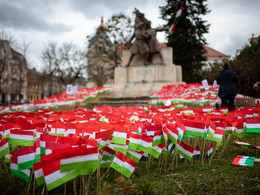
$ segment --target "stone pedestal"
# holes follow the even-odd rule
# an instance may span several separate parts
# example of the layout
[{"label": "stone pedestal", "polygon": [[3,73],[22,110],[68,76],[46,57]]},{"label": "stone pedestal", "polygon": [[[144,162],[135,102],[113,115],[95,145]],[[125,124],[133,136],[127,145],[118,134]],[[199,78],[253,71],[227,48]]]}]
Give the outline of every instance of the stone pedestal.
[{"label": "stone pedestal", "polygon": [[172,64],[172,48],[162,48],[161,51],[166,65],[160,63],[160,59],[158,54],[153,57],[153,65],[144,65],[144,56],[135,56],[132,61],[129,67],[124,66],[127,64],[131,54],[129,50],[123,51],[122,62],[122,67],[117,67],[115,70],[113,90],[111,95],[113,96],[122,97],[126,96],[130,97],[135,96],[147,96],[156,91],[160,91],[162,86],[172,84],[183,84],[182,79],[182,69],[180,65],[176,65]]}]

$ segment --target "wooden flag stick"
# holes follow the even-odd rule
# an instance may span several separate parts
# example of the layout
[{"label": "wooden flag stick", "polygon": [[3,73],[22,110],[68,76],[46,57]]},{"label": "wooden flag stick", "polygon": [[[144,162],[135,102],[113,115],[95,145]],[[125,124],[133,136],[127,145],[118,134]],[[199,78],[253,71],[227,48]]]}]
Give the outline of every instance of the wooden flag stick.
[{"label": "wooden flag stick", "polygon": [[212,161],[214,155],[218,147],[215,141],[215,147],[212,149],[214,150],[210,159],[209,164],[210,165]]},{"label": "wooden flag stick", "polygon": [[33,175],[33,168],[32,171],[30,173],[30,181],[28,185],[27,194],[28,195],[29,195],[30,187]]},{"label": "wooden flag stick", "polygon": [[66,195],[66,182],[64,185],[64,195]]},{"label": "wooden flag stick", "polygon": [[35,186],[36,178],[34,177],[33,190],[33,195],[35,195]]}]

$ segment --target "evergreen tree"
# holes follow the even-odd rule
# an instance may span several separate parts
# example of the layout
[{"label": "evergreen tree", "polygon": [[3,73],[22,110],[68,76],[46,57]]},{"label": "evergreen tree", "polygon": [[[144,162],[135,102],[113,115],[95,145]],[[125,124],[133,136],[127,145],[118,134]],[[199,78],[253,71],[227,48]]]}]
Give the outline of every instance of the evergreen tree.
[{"label": "evergreen tree", "polygon": [[[206,40],[203,35],[208,32],[209,26],[201,17],[209,12],[206,4],[206,0],[186,0],[182,10],[182,14],[179,22],[173,33],[168,35],[168,46],[173,47],[173,58],[174,64],[181,65],[183,74],[183,80],[188,83],[193,82],[201,82],[201,67],[204,65],[205,57],[202,56],[205,51],[202,44],[206,44]],[[166,5],[160,7],[161,15],[162,19],[167,21],[167,26],[171,26],[183,0],[166,0]]]}]

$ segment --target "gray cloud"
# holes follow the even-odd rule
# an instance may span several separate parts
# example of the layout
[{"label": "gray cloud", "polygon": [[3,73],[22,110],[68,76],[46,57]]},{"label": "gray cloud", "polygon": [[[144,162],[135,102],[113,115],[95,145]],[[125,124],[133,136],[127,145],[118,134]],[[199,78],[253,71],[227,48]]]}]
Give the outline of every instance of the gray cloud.
[{"label": "gray cloud", "polygon": [[49,23],[40,12],[35,12],[35,10],[28,8],[30,7],[22,6],[16,6],[12,4],[8,4],[3,2],[0,5],[1,9],[0,14],[0,26],[3,28],[8,28],[6,27],[22,30],[27,30],[46,31],[50,31],[54,32],[56,31],[60,32],[69,30],[69,27],[62,23]]},{"label": "gray cloud", "polygon": [[91,0],[78,0],[72,1],[74,0],[69,0],[69,2],[74,10],[83,14],[88,18],[93,19],[100,18],[100,16],[109,16],[120,12],[126,13],[134,10],[134,7],[139,8],[143,8],[147,5],[148,1],[148,0],[96,0],[95,1]]}]

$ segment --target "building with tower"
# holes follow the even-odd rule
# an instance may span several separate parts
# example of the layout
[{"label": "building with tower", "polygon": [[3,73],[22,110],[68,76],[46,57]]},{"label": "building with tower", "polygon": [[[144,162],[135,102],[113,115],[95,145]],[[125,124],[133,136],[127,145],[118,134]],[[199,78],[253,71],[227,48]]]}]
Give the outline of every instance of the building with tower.
[{"label": "building with tower", "polygon": [[113,84],[114,76],[114,70],[120,63],[120,59],[118,58],[115,46],[111,41],[106,33],[107,30],[105,26],[103,20],[103,16],[101,19],[101,23],[97,29],[96,34],[92,37],[90,38],[89,42],[87,55],[88,63],[87,69],[88,75],[88,87],[94,87],[109,86]]}]

